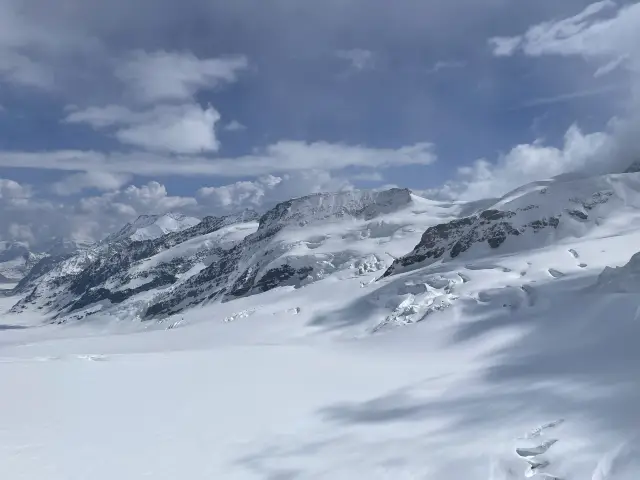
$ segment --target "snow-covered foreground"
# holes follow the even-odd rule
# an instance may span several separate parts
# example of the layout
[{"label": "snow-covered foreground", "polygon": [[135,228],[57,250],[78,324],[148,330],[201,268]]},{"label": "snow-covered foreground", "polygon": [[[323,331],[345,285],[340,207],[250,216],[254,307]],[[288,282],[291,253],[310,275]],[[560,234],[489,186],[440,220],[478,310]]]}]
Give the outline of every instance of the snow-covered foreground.
[{"label": "snow-covered foreground", "polygon": [[[598,275],[606,265],[625,265],[639,243],[640,233],[629,233],[623,236],[592,237],[513,255],[491,257],[491,262],[452,262],[371,283],[376,274],[355,278],[331,278],[300,289],[283,288],[232,302],[195,309],[161,323],[110,323],[29,327],[23,315],[4,315],[0,329],[0,462],[3,478],[60,480],[167,479],[456,479],[507,480],[524,478],[530,464],[541,466],[531,472],[569,480],[636,480],[640,474],[640,348],[640,299],[634,294],[603,292],[596,286]],[[425,321],[397,329],[385,324],[390,302],[402,288],[456,278],[448,290],[460,298],[448,308],[430,314]],[[539,433],[534,429],[560,419],[565,421]],[[1,298],[3,308],[11,305],[9,299]]]}]

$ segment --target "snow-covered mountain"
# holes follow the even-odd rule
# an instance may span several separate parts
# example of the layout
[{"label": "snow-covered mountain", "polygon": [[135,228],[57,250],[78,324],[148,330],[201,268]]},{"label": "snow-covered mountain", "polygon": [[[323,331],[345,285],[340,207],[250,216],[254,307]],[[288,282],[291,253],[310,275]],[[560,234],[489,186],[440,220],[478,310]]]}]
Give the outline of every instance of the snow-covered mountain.
[{"label": "snow-covered mountain", "polygon": [[39,259],[29,250],[29,246],[25,243],[19,242],[10,242],[2,241],[0,244],[0,282],[14,282],[22,278],[34,263]]},{"label": "snow-covered mountain", "polygon": [[[203,304],[225,302],[266,292],[275,288],[299,288],[324,279],[362,276],[376,271],[381,278],[460,259],[484,258],[542,248],[587,235],[611,223],[634,221],[640,211],[640,173],[595,176],[565,176],[524,186],[495,201],[471,204],[429,201],[402,188],[379,191],[355,191],[312,195],[280,203],[260,217],[251,211],[225,217],[209,217],[198,223],[194,219],[173,214],[141,217],[95,247],[72,256],[58,256],[42,261],[16,288],[16,293],[29,293],[14,306],[13,311],[37,310],[46,312],[61,322],[92,316],[110,316],[141,319],[164,318]],[[446,308],[458,298],[449,279],[434,282],[447,292],[435,301],[428,295],[428,305],[409,315],[402,314],[403,322],[424,317],[416,313]]]},{"label": "snow-covered mountain", "polygon": [[25,242],[14,242],[0,241],[0,282],[4,281],[14,283],[19,281],[24,277],[42,260],[49,257],[57,258],[61,256],[72,255],[91,246],[88,244],[60,237],[44,240],[31,245]]},{"label": "snow-covered mountain", "polygon": [[201,222],[197,218],[171,212],[161,215],[140,215],[134,222],[126,224],[122,229],[103,240],[102,243],[107,244],[124,241],[136,241],[153,240],[169,233],[182,231],[194,226]]},{"label": "snow-covered mountain", "polygon": [[468,479],[515,480],[521,478],[632,480],[640,474],[637,441],[640,395],[639,312],[640,172],[592,177],[568,175],[524,186],[499,199],[470,203],[430,201],[403,189],[311,195],[283,202],[261,216],[249,211],[226,217],[208,217],[193,226],[141,241],[124,234],[77,253],[42,259],[0,305],[6,308],[0,327],[0,380],[11,394],[4,397],[0,457],[12,475],[33,478],[188,478]]},{"label": "snow-covered mountain", "polygon": [[[286,286],[297,288],[343,271],[352,276],[385,269],[395,257],[408,249],[418,238],[424,226],[456,217],[464,205],[432,202],[413,195],[405,188],[377,192],[359,191],[312,195],[280,203],[261,217],[250,211],[219,218],[210,216],[192,227],[155,238],[141,241],[132,236],[132,225],[128,225],[93,249],[55,263],[51,261],[44,262],[17,286],[16,293],[29,293],[14,306],[13,311],[39,310],[47,312],[61,321],[93,315],[112,315],[139,318],[164,317],[196,305],[213,301],[225,301]],[[137,225],[146,225],[146,218]]]},{"label": "snow-covered mountain", "polygon": [[597,176],[588,178],[567,176],[527,185],[509,193],[490,207],[476,215],[465,217],[429,228],[423,235],[421,240],[411,252],[396,260],[384,276],[388,276],[428,265],[438,261],[446,262],[459,257],[489,257],[493,250],[500,248],[500,253],[521,251],[539,248],[570,238],[581,237],[600,226],[629,218],[634,219],[640,207],[640,176],[634,173]]},{"label": "snow-covered mountain", "polygon": [[[194,225],[192,219],[171,215],[170,219],[182,218],[181,228],[166,234],[140,241],[141,229],[134,229],[131,224],[93,248],[72,256],[62,256],[44,260],[14,288],[17,293],[29,293],[14,307],[14,311],[22,311],[31,307],[57,315],[74,312],[94,306],[100,309],[106,305],[120,304],[139,294],[158,290],[185,280],[205,267],[217,253],[251,230],[258,216],[255,212],[245,211],[238,214],[224,217],[207,217]],[[155,224],[147,223],[150,217],[146,217],[141,221],[136,223],[148,237],[157,232]],[[171,222],[162,217],[155,217],[165,227]],[[86,316],[91,310],[80,315]]]}]

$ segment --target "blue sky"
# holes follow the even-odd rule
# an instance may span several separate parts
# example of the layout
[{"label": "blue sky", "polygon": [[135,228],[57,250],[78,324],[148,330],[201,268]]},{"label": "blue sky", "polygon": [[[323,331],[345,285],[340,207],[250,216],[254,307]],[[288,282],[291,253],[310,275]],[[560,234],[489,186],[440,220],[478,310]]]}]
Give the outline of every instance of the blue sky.
[{"label": "blue sky", "polygon": [[572,170],[614,171],[636,156],[635,126],[639,59],[635,47],[640,41],[640,4],[634,2],[551,0],[516,2],[509,0],[325,0],[183,0],[0,0],[0,213],[0,239],[36,242],[57,235],[93,240],[140,214],[177,210],[194,215],[218,214],[246,207],[261,209],[285,198],[320,191],[400,185],[423,191],[436,199],[467,200],[500,195],[521,184]]}]

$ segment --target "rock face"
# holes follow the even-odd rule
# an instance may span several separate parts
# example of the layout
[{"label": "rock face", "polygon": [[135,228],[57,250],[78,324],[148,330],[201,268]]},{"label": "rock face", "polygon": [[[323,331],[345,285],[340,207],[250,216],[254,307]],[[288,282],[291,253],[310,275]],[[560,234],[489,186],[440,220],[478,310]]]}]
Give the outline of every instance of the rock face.
[{"label": "rock face", "polygon": [[454,259],[477,244],[486,243],[491,249],[496,249],[504,243],[509,236],[519,236],[528,231],[536,233],[546,228],[557,228],[560,222],[559,217],[553,216],[532,221],[522,226],[515,225],[510,221],[518,212],[493,210],[486,210],[476,216],[468,217],[432,227],[425,232],[420,242],[411,253],[394,261],[393,265],[385,272],[384,277],[403,272],[418,266],[424,266],[428,261],[432,262],[444,258]]}]

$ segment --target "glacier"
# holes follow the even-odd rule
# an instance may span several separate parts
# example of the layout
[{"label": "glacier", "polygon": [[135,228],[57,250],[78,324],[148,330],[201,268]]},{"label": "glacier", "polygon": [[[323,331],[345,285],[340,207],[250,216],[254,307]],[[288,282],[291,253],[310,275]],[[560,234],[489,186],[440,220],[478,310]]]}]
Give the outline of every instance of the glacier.
[{"label": "glacier", "polygon": [[639,331],[640,172],[595,176],[565,176],[525,185],[501,198],[476,203],[433,201],[407,189],[316,194],[286,201],[265,212],[244,211],[230,216],[194,219],[176,214],[144,217],[95,245],[42,258],[16,286],[8,286],[0,297],[0,426],[0,463],[7,478],[64,480],[161,479],[487,479],[554,478],[568,480],[636,480],[640,474],[640,352],[636,346]]}]

